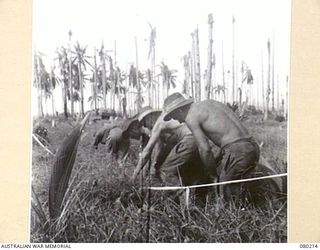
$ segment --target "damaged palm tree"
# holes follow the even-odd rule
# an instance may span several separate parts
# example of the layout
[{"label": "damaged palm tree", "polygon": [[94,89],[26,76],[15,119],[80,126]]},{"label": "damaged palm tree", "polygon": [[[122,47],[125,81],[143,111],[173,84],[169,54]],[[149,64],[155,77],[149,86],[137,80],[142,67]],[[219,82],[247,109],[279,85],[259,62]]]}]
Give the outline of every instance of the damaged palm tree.
[{"label": "damaged palm tree", "polygon": [[49,188],[49,213],[51,219],[55,219],[59,217],[61,210],[62,206],[62,202],[65,195],[70,177],[74,164],[77,152],[78,147],[83,129],[90,115],[90,112],[88,112],[81,122],[75,127],[71,133],[62,143],[55,156],[54,160],[54,164],[52,168],[51,173]]}]

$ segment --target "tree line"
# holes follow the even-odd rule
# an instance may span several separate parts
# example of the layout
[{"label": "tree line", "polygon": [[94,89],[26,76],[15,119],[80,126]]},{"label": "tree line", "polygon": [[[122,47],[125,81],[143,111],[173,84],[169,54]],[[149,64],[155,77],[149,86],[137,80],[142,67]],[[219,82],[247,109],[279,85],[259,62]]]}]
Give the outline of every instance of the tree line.
[{"label": "tree line", "polygon": [[[150,30],[149,37],[148,59],[150,66],[145,70],[139,70],[137,38],[135,38],[136,58],[129,68],[121,69],[117,62],[116,53],[116,40],[112,51],[106,49],[103,42],[99,48],[94,47],[94,54],[89,55],[87,46],[81,45],[78,41],[72,45],[72,31],[68,32],[69,40],[68,46],[61,46],[56,49],[56,56],[52,67],[48,70],[43,61],[44,55],[37,50],[34,55],[34,85],[37,89],[38,115],[42,117],[45,115],[43,106],[47,106],[51,99],[51,114],[56,115],[55,90],[60,86],[63,103],[63,113],[66,118],[75,115],[75,106],[78,106],[79,113],[83,118],[85,110],[84,105],[85,100],[90,103],[90,107],[97,112],[102,109],[118,110],[125,116],[138,112],[143,105],[148,105],[158,109],[164,100],[169,94],[170,89],[176,87],[177,77],[177,70],[171,68],[162,60],[160,64],[156,64],[156,28],[149,23]],[[182,91],[187,97],[191,97],[198,101],[204,98],[218,100],[225,103],[229,102],[244,107],[249,104],[253,105],[255,100],[255,106],[261,106],[266,120],[270,112],[281,112],[284,116],[287,110],[283,103],[287,103],[288,93],[280,101],[279,90],[279,79],[275,88],[274,65],[274,48],[269,39],[266,44],[268,55],[267,81],[265,83],[263,59],[261,61],[261,74],[259,82],[258,76],[254,78],[250,68],[245,62],[241,62],[241,80],[240,84],[236,82],[236,76],[234,48],[234,28],[235,18],[232,16],[232,69],[225,72],[222,46],[222,83],[216,83],[216,63],[213,32],[213,14],[208,14],[208,35],[207,64],[205,69],[201,72],[199,41],[199,31],[198,26],[191,34],[191,44],[190,49],[182,58],[184,77]],[[84,100],[84,88],[91,86],[90,97]],[[253,93],[253,83],[255,83],[257,93]],[[232,78],[230,83],[229,78],[230,73]],[[259,96],[262,96],[261,100],[259,105]]]}]

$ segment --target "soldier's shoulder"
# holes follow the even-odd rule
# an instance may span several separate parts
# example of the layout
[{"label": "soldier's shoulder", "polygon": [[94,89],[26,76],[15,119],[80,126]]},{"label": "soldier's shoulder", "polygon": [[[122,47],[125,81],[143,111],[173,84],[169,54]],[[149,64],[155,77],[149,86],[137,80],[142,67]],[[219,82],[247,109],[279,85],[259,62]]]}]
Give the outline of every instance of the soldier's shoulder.
[{"label": "soldier's shoulder", "polygon": [[227,106],[223,103],[215,100],[210,100],[210,99],[208,100],[204,100],[198,103],[197,103],[199,107],[203,107],[207,108],[210,107],[208,108],[217,107],[223,107]]},{"label": "soldier's shoulder", "polygon": [[199,102],[193,103],[193,105],[191,107],[192,110],[195,111],[201,111],[201,109],[205,109],[209,107],[211,107],[217,105],[217,102],[213,100],[204,100]]}]

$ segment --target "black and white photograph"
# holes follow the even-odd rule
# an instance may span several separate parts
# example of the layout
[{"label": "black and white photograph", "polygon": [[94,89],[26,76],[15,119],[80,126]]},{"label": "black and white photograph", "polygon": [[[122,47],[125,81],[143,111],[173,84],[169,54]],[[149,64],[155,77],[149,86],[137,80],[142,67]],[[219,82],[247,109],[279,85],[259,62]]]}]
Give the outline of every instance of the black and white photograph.
[{"label": "black and white photograph", "polygon": [[32,131],[32,165],[30,195],[30,221],[29,238],[31,243],[286,243],[288,239],[287,217],[288,137],[290,66],[291,0],[233,0],[173,1],[139,0],[132,1],[74,0],[34,0],[32,20]]}]

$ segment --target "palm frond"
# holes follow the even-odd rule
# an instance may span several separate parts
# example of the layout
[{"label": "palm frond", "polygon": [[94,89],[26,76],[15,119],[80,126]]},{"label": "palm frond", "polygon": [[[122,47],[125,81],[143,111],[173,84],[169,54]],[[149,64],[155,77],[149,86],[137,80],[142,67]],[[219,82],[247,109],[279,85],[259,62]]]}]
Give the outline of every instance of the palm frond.
[{"label": "palm frond", "polygon": [[81,136],[82,131],[90,115],[90,112],[88,112],[81,122],[74,128],[70,135],[65,138],[58,150],[55,156],[53,166],[51,172],[49,187],[49,210],[50,218],[53,219],[59,217],[62,207],[62,202],[65,195],[70,177],[74,164],[76,157],[77,151]]}]

